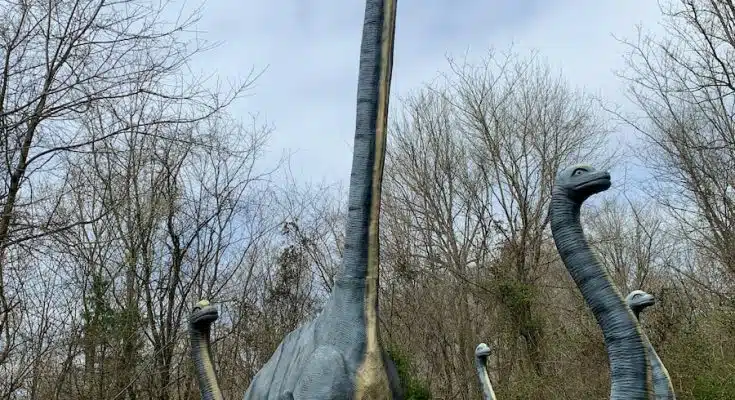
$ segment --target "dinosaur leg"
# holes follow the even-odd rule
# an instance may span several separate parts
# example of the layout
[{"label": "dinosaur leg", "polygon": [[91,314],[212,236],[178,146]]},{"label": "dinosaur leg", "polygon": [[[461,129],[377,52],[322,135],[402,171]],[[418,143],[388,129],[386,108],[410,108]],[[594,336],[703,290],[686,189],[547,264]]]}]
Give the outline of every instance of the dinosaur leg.
[{"label": "dinosaur leg", "polygon": [[351,399],[353,394],[352,382],[349,378],[347,366],[343,357],[334,347],[323,346],[317,348],[312,355],[308,363],[306,364],[293,392],[293,400],[310,400],[315,399],[334,400]]}]

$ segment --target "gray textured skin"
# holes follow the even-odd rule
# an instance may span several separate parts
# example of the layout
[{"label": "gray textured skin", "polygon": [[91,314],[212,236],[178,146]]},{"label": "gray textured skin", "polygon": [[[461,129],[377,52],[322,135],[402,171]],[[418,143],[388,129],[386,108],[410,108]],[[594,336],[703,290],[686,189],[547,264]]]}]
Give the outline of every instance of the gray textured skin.
[{"label": "gray textured skin", "polygon": [[561,258],[602,330],[605,344],[609,359],[611,384],[610,400],[643,400],[652,398],[651,375],[643,337],[637,320],[603,267],[592,252],[585,238],[580,221],[580,211],[582,203],[592,195],[607,190],[611,184],[609,172],[597,171],[588,165],[578,165],[560,171],[555,180],[550,208],[551,226],[553,237]]},{"label": "gray textured skin", "polygon": [[496,400],[495,394],[492,387],[487,370],[487,359],[491,352],[490,347],[484,343],[480,343],[475,350],[475,365],[483,395],[483,400]]},{"label": "gray textured skin", "polygon": [[[643,333],[648,352],[648,357],[653,377],[653,386],[656,400],[674,400],[676,399],[672,383],[668,372],[646,335]],[[636,318],[640,319],[640,313],[648,307],[655,304],[655,297],[647,292],[640,290],[633,290],[626,298],[626,303],[634,314]]]},{"label": "gray textured skin", "polygon": [[279,399],[316,400],[365,398],[378,399],[403,399],[397,372],[394,365],[380,345],[377,329],[378,236],[377,223],[379,215],[380,187],[385,150],[388,97],[392,67],[393,41],[395,25],[395,0],[367,0],[365,11],[359,67],[356,126],[349,196],[343,267],[336,279],[331,295],[320,314],[313,320],[291,332],[285,337],[270,359],[256,375],[243,397],[252,400]]},{"label": "gray textured skin", "polygon": [[189,332],[191,348],[191,356],[194,363],[201,396],[201,400],[222,400],[223,398],[217,380],[214,368],[214,364],[212,356],[210,338],[211,324],[218,319],[218,310],[213,306],[209,305],[208,301],[202,299],[193,309],[189,319]]}]

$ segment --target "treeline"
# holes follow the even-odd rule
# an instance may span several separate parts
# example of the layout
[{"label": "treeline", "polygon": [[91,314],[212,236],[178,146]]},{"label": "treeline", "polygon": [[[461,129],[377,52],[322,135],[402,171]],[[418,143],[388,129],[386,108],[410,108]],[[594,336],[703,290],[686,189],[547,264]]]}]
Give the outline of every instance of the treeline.
[{"label": "treeline", "polygon": [[[405,94],[392,111],[381,225],[381,318],[383,339],[396,360],[411,398],[478,399],[480,394],[472,363],[475,345],[485,341],[494,347],[488,367],[499,399],[605,399],[609,392],[607,358],[599,329],[562,264],[550,236],[548,213],[551,185],[558,169],[581,160],[612,169],[614,187],[584,208],[582,219],[588,236],[623,295],[640,288],[655,295],[658,303],[643,314],[643,326],[670,373],[680,399],[735,399],[735,129],[735,17],[730,0],[672,0],[662,5],[667,36],[641,35],[628,43],[628,68],[621,75],[631,106],[622,109],[573,88],[538,55],[491,51],[477,64],[450,59],[442,79]],[[225,398],[238,398],[287,332],[318,313],[342,260],[345,193],[342,186],[318,187],[289,180],[285,169],[265,162],[272,128],[255,119],[244,121],[228,109],[252,82],[250,76],[226,89],[188,71],[189,62],[209,46],[187,33],[196,21],[196,14],[168,21],[172,7],[140,0],[0,1],[0,150],[4,154],[0,223],[0,399],[196,399],[199,395],[188,354],[186,319],[192,304],[204,297],[221,306],[214,337],[217,368]],[[615,142],[614,131],[634,132],[625,142]]]}]

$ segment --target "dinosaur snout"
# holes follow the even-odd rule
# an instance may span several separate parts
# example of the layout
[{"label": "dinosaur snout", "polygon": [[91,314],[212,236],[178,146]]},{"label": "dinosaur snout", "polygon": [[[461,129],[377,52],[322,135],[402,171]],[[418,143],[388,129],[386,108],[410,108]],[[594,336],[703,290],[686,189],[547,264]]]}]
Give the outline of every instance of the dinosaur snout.
[{"label": "dinosaur snout", "polygon": [[491,351],[490,347],[486,344],[485,343],[481,343],[476,347],[475,354],[478,357],[486,357],[490,355]]},{"label": "dinosaur snout", "polygon": [[605,171],[601,171],[599,172],[592,172],[585,175],[582,179],[578,179],[572,190],[575,196],[581,196],[582,201],[583,200],[594,194],[599,193],[608,189],[611,187],[611,178],[609,172]]},{"label": "dinosaur snout", "polygon": [[189,318],[189,322],[194,326],[209,325],[218,319],[218,311],[216,307],[208,304],[203,305],[201,303],[194,307],[191,314]]}]

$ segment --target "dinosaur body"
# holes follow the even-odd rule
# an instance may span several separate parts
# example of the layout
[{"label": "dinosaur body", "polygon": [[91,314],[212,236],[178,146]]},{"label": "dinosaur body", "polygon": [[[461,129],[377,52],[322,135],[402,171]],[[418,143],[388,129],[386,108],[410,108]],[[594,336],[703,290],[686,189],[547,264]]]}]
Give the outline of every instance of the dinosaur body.
[{"label": "dinosaur body", "polygon": [[565,265],[602,330],[610,367],[611,387],[610,400],[642,400],[652,398],[649,367],[644,340],[638,322],[605,270],[592,252],[584,236],[580,220],[580,211],[582,203],[592,195],[608,189],[611,185],[609,173],[596,170],[590,166],[579,165],[561,171],[556,177],[550,206],[551,228],[555,244]]},{"label": "dinosaur body", "polygon": [[201,300],[193,310],[189,318],[189,333],[191,348],[191,356],[194,363],[201,396],[201,400],[223,400],[214,369],[214,362],[211,354],[210,333],[211,325],[218,317],[218,311],[205,300]]},{"label": "dinosaur body", "polygon": [[488,345],[484,343],[480,343],[476,348],[475,353],[475,365],[483,395],[483,400],[496,400],[495,394],[492,387],[487,370],[487,359],[491,351]]},{"label": "dinosaur body", "polygon": [[388,102],[392,64],[396,6],[396,0],[367,0],[361,48],[357,96],[357,112],[354,150],[349,195],[343,267],[336,279],[331,295],[320,314],[316,318],[288,334],[283,340],[270,359],[255,376],[244,396],[246,400],[376,399],[402,398],[396,369],[381,347],[378,334],[378,223],[387,128]]},{"label": "dinosaur body", "polygon": [[[652,374],[654,394],[656,400],[675,400],[676,398],[671,380],[667,370],[658,355],[647,336],[643,333],[645,343],[648,350],[648,357],[651,368]],[[646,308],[655,304],[655,300],[654,296],[641,290],[633,290],[626,298],[626,302],[636,318],[640,319],[640,313]]]}]

